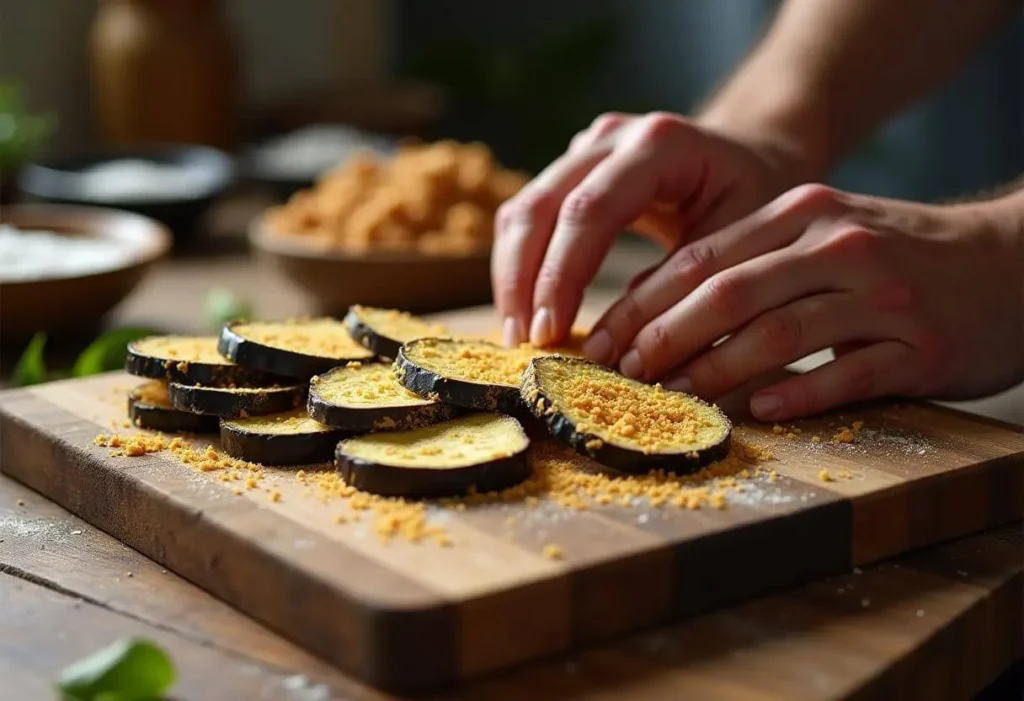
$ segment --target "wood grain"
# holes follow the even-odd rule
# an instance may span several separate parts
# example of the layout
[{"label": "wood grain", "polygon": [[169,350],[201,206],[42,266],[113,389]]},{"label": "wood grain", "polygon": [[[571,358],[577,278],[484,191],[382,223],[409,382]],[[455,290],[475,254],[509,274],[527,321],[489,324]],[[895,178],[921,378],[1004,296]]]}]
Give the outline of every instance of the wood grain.
[{"label": "wood grain", "polygon": [[[1018,524],[789,591],[594,649],[517,669],[441,695],[438,701],[462,699],[772,699],[917,698],[921,689],[937,689],[933,699],[967,698],[1024,651],[1024,621],[1021,616],[1023,532]],[[27,634],[0,644],[0,698],[47,698],[50,681],[64,664],[123,634],[145,634],[169,646],[183,680],[178,697],[198,701],[229,698],[336,699],[379,701],[391,698],[340,674],[159,566],[18,484],[0,476],[0,571],[0,620],[10,628],[19,617]],[[8,591],[14,586],[47,594],[17,600],[19,605],[31,605],[33,617],[27,624]],[[208,655],[179,654],[182,646],[203,649]],[[66,628],[83,629],[90,636],[67,638]],[[28,667],[21,663],[26,653],[32,656]]]},{"label": "wood grain", "polygon": [[[769,590],[809,580],[924,545],[1021,518],[1024,504],[1024,434],[995,423],[921,404],[883,403],[859,407],[780,430],[749,423],[737,429],[737,439],[761,441],[775,453],[779,480],[749,479],[745,496],[733,495],[727,508],[692,511],[612,504],[574,513],[545,500],[537,511],[518,503],[484,505],[438,514],[456,544],[452,549],[396,540],[384,546],[365,526],[337,526],[334,517],[344,505],[320,503],[306,494],[291,470],[265,470],[282,499],[273,503],[258,489],[234,496],[230,485],[184,465],[164,453],[135,458],[114,458],[91,440],[123,416],[123,390],[134,381],[118,373],[5,393],[0,398],[0,469],[274,629],[369,683],[395,690],[420,689],[470,677],[670,619],[689,616]],[[490,311],[454,316],[451,324],[486,332]],[[836,429],[863,420],[864,428],[852,444],[831,444]],[[551,562],[540,554],[545,543],[560,545],[565,559]],[[832,481],[820,480],[824,468]]]}]

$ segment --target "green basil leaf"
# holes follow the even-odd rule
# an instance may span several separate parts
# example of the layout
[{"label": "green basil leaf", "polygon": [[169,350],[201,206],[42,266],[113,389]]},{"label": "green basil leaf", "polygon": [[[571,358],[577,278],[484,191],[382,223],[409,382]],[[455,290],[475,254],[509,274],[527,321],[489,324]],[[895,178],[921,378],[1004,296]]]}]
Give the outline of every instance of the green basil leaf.
[{"label": "green basil leaf", "polygon": [[111,371],[123,368],[127,355],[127,344],[135,340],[159,333],[154,329],[142,327],[126,327],[109,331],[103,334],[89,345],[79,356],[74,364],[71,373],[72,377],[82,377]]},{"label": "green basil leaf", "polygon": [[43,354],[46,341],[46,334],[36,333],[32,338],[17,362],[13,372],[13,381],[16,386],[27,386],[47,382],[47,370]]},{"label": "green basil leaf", "polygon": [[153,642],[144,639],[136,638],[121,640],[65,668],[60,674],[57,685],[64,701],[154,701],[163,698],[175,681],[176,674],[173,664],[165,652]]}]

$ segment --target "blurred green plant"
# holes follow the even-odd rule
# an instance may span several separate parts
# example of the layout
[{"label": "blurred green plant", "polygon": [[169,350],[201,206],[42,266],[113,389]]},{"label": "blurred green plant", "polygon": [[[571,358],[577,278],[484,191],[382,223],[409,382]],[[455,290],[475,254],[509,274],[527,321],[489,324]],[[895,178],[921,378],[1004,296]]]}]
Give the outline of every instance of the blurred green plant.
[{"label": "blurred green plant", "polygon": [[61,671],[56,685],[63,701],[157,701],[163,698],[175,682],[176,670],[166,651],[151,641],[139,638],[127,638],[119,640],[95,653],[72,664]]},{"label": "blurred green plant", "polygon": [[[617,17],[604,17],[579,24],[566,31],[551,34],[529,45],[515,48],[487,45],[464,35],[435,41],[411,57],[401,69],[408,77],[437,84],[448,90],[459,109],[497,122],[514,142],[515,153],[528,170],[539,170],[565,149],[573,134],[586,127],[601,110],[592,99],[592,89],[620,40],[622,24]],[[634,105],[632,111],[647,111]]]},{"label": "blurred green plant", "polygon": [[251,319],[253,314],[252,304],[234,294],[230,289],[218,287],[208,291],[204,300],[204,314],[207,325],[212,331],[218,332],[225,323],[238,319]]},{"label": "blurred green plant", "polygon": [[79,354],[69,373],[52,372],[48,371],[44,356],[47,338],[45,334],[39,333],[35,334],[19,358],[13,371],[12,380],[15,385],[21,387],[69,377],[84,377],[123,368],[127,355],[127,344],[134,340],[158,333],[155,329],[144,327],[124,327],[110,330],[102,334]]},{"label": "blurred green plant", "polygon": [[[120,369],[124,367],[127,354],[127,345],[134,340],[161,333],[152,327],[129,326],[117,328],[104,332],[80,353],[69,372],[56,372],[48,371],[44,356],[47,334],[39,333],[34,335],[19,358],[13,371],[12,380],[16,386],[27,386],[68,377],[84,377]],[[252,318],[253,310],[252,304],[225,288],[218,287],[210,290],[203,300],[203,313],[207,326],[216,333],[227,321]]]},{"label": "blurred green plant", "polygon": [[0,171],[14,170],[33,158],[44,147],[56,128],[56,118],[49,114],[37,114],[30,111],[19,87],[8,83],[0,83]]}]

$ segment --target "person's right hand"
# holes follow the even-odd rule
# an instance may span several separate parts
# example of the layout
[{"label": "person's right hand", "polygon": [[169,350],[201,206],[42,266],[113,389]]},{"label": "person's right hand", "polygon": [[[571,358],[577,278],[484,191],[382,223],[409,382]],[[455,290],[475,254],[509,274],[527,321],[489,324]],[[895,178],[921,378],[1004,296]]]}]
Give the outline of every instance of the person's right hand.
[{"label": "person's right hand", "polygon": [[717,133],[679,115],[658,112],[640,116],[611,113],[598,117],[588,129],[574,136],[568,150],[500,208],[496,218],[496,239],[492,257],[492,279],[496,305],[502,320],[506,346],[528,341],[540,346],[559,342],[573,325],[586,286],[592,281],[618,233],[630,226],[671,248],[711,233],[755,210],[795,184],[793,165],[770,143],[751,144]]}]

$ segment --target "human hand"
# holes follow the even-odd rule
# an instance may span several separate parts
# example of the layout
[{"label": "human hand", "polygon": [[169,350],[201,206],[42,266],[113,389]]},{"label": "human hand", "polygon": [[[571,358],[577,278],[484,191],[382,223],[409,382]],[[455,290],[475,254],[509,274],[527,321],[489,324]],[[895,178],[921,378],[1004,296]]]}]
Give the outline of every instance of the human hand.
[{"label": "human hand", "polygon": [[657,113],[638,116],[611,113],[600,116],[589,128],[575,136],[566,152],[499,209],[496,218],[496,239],[492,255],[492,277],[496,305],[502,318],[506,346],[529,340],[538,345],[554,344],[568,332],[578,312],[584,289],[594,277],[618,233],[636,221],[638,229],[670,248],[710,233],[747,214],[795,183],[795,166],[780,143],[752,143],[725,136],[675,114]]},{"label": "human hand", "polygon": [[1020,226],[1024,207],[1009,218],[1011,227],[994,215],[998,205],[931,206],[839,192],[820,185],[803,185],[787,192],[747,217],[680,249],[612,306],[594,328],[588,348],[594,360],[618,365],[624,374],[647,381],[663,379],[665,386],[715,399],[761,375],[823,349],[833,348],[837,358],[818,368],[756,392],[750,410],[761,420],[781,421],[815,413],[849,402],[889,395],[970,398],[993,393],[1024,380],[1024,241]]}]

